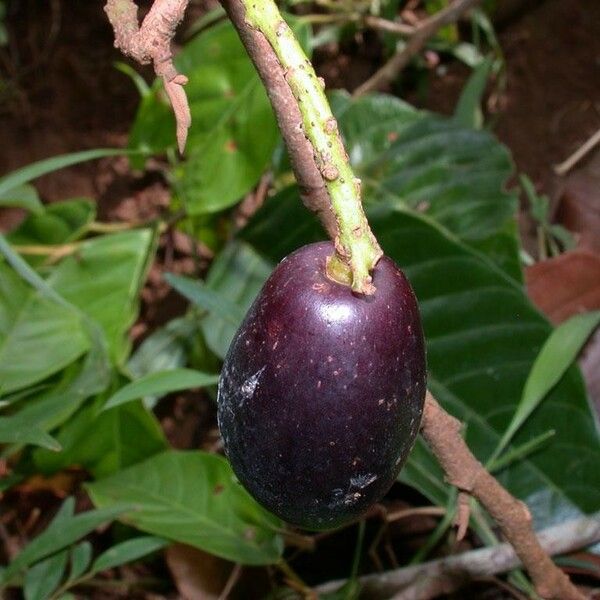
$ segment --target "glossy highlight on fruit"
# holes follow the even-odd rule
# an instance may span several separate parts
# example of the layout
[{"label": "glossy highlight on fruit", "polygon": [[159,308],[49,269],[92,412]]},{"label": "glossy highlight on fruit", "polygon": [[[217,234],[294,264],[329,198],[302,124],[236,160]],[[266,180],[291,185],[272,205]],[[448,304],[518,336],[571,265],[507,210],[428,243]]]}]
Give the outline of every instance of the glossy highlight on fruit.
[{"label": "glossy highlight on fruit", "polygon": [[392,260],[384,256],[373,270],[374,296],[355,295],[348,286],[330,280],[325,273],[327,257],[333,255],[333,245],[327,241],[301,247],[282,261],[270,276],[232,341],[220,377],[218,399],[218,420],[227,456],[238,479],[261,504],[291,524],[310,529],[332,528],[359,516],[389,490],[412,447],[420,425],[426,386],[425,350],[417,302],[408,281]]}]

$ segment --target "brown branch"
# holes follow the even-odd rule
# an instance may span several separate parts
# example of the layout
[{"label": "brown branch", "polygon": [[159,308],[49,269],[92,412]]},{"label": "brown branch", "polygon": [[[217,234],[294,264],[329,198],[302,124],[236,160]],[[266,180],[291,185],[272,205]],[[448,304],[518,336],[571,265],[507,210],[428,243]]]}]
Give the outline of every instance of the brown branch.
[{"label": "brown branch", "polygon": [[477,499],[494,519],[529,573],[539,595],[544,598],[556,600],[581,600],[585,597],[576,589],[565,574],[555,566],[538,541],[531,525],[531,516],[526,506],[507,492],[473,455],[460,434],[461,423],[443,410],[431,394],[427,392],[421,433],[445,472],[448,482]]},{"label": "brown branch", "polygon": [[403,49],[395,54],[372,76],[354,91],[354,96],[360,96],[392,82],[410,61],[425,45],[428,40],[443,26],[456,22],[464,13],[478,4],[481,0],[457,0],[451,5],[427,19],[415,28]]},{"label": "brown branch", "polygon": [[[507,572],[522,565],[513,547],[507,542],[496,546],[474,550],[416,565],[364,576],[359,579],[362,593],[371,598],[393,598],[405,600],[424,600],[443,593],[452,593],[470,581]],[[551,555],[557,555],[583,548],[600,540],[600,512],[593,515],[579,518],[547,528],[538,534],[539,543],[545,552]],[[340,580],[325,583],[315,588],[318,593],[327,593],[339,589],[346,581]]]},{"label": "brown branch", "polygon": [[301,115],[297,103],[285,78],[283,70],[271,46],[262,33],[249,26],[245,20],[245,10],[240,0],[222,0],[222,4],[238,32],[241,39],[262,80],[268,94],[287,148],[303,202],[309,210],[316,213],[331,239],[338,237],[338,224],[332,211],[330,201],[322,175],[315,162],[313,149],[303,132]]},{"label": "brown branch", "polygon": [[189,105],[183,87],[188,81],[186,77],[178,72],[173,62],[171,43],[177,27],[184,15],[189,0],[156,0],[140,26],[138,19],[138,8],[133,0],[107,0],[105,10],[115,33],[115,46],[141,64],[153,63],[156,74],[161,77],[176,118],[178,149],[183,153],[191,120]]},{"label": "brown branch", "polygon": [[368,27],[382,31],[395,34],[410,36],[415,34],[415,27],[402,22],[394,21],[371,15],[365,15],[362,19],[362,23]]}]

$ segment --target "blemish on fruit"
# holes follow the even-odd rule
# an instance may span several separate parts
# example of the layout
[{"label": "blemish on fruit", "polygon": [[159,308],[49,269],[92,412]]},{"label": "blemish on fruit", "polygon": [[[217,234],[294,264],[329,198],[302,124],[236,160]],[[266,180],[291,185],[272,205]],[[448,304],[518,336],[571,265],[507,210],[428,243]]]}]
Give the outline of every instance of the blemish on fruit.
[{"label": "blemish on fruit", "polygon": [[251,398],[254,394],[257,387],[259,383],[259,379],[266,368],[266,364],[254,374],[245,381],[240,388],[241,392],[245,399]]},{"label": "blemish on fruit", "polygon": [[361,474],[351,478],[350,483],[351,486],[360,489],[362,489],[368,486],[378,479],[377,475],[370,473],[364,473],[366,474]]}]

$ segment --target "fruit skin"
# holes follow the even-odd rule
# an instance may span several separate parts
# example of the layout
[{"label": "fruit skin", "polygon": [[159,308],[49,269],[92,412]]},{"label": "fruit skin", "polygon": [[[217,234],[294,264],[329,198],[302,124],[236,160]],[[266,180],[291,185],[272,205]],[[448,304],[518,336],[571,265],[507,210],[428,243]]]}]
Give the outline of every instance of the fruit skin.
[{"label": "fruit skin", "polygon": [[354,519],[385,494],[395,480],[413,444],[420,425],[426,386],[426,370],[424,342],[416,298],[405,276],[387,256],[380,259],[372,275],[376,291],[373,296],[354,295],[349,287],[330,280],[325,273],[326,259],[333,254],[333,245],[327,241],[301,247],[282,261],[273,272],[253,304],[231,343],[221,374],[218,396],[218,420],[227,456],[237,477],[257,501],[287,522],[309,529],[328,529]]}]

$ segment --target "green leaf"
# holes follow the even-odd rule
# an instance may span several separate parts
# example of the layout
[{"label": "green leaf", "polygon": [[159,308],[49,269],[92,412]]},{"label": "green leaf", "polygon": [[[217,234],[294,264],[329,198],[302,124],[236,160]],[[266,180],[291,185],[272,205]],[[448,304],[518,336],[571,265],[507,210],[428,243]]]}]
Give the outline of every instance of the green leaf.
[{"label": "green leaf", "polygon": [[193,22],[185,32],[186,38],[189,38],[219,21],[227,17],[222,5],[217,5],[216,7],[211,9]]},{"label": "green leaf", "polygon": [[148,230],[136,230],[96,238],[82,243],[76,256],[67,257],[52,272],[46,281],[40,278],[12,249],[0,235],[0,251],[15,269],[35,290],[30,289],[9,269],[0,262],[0,358],[0,372],[5,393],[33,384],[66,367],[91,346],[97,348],[97,357],[102,358],[107,340],[114,361],[120,363],[130,349],[126,334],[135,317],[137,308],[137,295],[142,284],[155,243],[155,233]]},{"label": "green leaf", "polygon": [[108,508],[84,512],[74,516],[69,514],[74,504],[72,499],[67,499],[62,508],[50,525],[39,535],[35,538],[23,549],[0,575],[0,585],[5,585],[11,582],[15,576],[21,573],[31,565],[44,558],[65,548],[89,533],[104,523],[111,521],[122,513],[127,508],[122,505],[113,505]]},{"label": "green leaf", "polygon": [[23,589],[25,600],[46,600],[58,586],[65,572],[68,556],[68,550],[63,550],[39,562],[29,569],[25,576],[24,585]]},{"label": "green leaf", "polygon": [[537,194],[534,184],[529,177],[523,174],[519,174],[519,181],[524,192],[530,204],[530,211],[532,215],[540,225],[547,225],[549,218],[549,199],[545,196]]},{"label": "green leaf", "polygon": [[61,445],[56,439],[38,427],[34,427],[23,425],[19,422],[15,423],[13,419],[4,417],[0,417],[0,444],[20,444],[18,445],[28,444],[42,447],[52,451],[57,451],[61,450]]},{"label": "green leaf", "polygon": [[155,416],[144,408],[140,402],[132,402],[98,414],[102,404],[102,398],[83,408],[68,421],[56,435],[64,450],[58,454],[36,449],[32,454],[32,459],[37,469],[42,473],[49,474],[75,464],[83,467],[96,477],[103,477],[139,462],[166,449],[167,443]]},{"label": "green leaf", "polygon": [[[418,296],[426,336],[428,353],[429,387],[445,408],[467,424],[467,441],[477,457],[484,462],[492,454],[518,405],[523,387],[538,352],[551,330],[549,324],[532,306],[521,285],[487,258],[458,240],[449,232],[426,217],[402,210],[382,210],[381,205],[371,212],[371,222],[385,252],[404,269]],[[554,428],[557,432],[550,443],[506,468],[499,477],[512,493],[529,503],[537,527],[556,522],[580,511],[595,511],[600,505],[600,444],[579,371],[573,366],[513,439],[516,448]],[[303,217],[294,196],[280,194],[268,202],[241,233],[240,239],[229,245],[210,269],[207,280],[214,278],[213,289],[225,295],[236,284],[244,293],[227,296],[247,306],[257,294],[267,271],[289,252],[319,235],[319,228],[310,214]],[[447,502],[449,488],[437,463],[423,442],[419,441],[400,477],[442,506]],[[205,319],[206,336],[226,340],[230,332],[219,319]],[[228,277],[222,276],[227,264],[237,264],[238,268]],[[240,255],[253,258],[241,261]],[[223,354],[227,345],[221,341]],[[219,277],[212,275],[217,268]]]},{"label": "green leaf", "polygon": [[134,230],[101,236],[81,243],[77,255],[66,257],[48,278],[48,284],[63,297],[100,325],[108,342],[111,357],[118,366],[123,363],[129,353],[130,343],[126,334],[137,316],[138,297],[154,252],[156,233],[149,229]]},{"label": "green leaf", "polygon": [[562,378],[567,370],[576,359],[586,341],[600,322],[600,310],[588,313],[574,316],[562,324],[552,332],[544,344],[537,357],[526,380],[521,399],[509,425],[501,439],[494,453],[494,458],[503,451],[519,429]]},{"label": "green leaf", "polygon": [[[531,305],[523,289],[486,259],[458,243],[444,231],[414,216],[398,213],[376,220],[376,232],[386,252],[403,267],[418,296],[427,342],[430,389],[448,410],[467,424],[467,441],[479,459],[486,459],[493,451],[517,407],[525,380],[541,346],[550,330],[548,323]],[[538,526],[563,519],[569,512],[597,510],[600,505],[600,473],[594,465],[600,458],[600,445],[580,374],[574,367],[513,439],[516,447],[552,429],[557,431],[552,443],[503,471],[501,480],[509,490],[529,504]],[[423,461],[422,467],[432,473],[430,462]],[[569,420],[565,422],[564,413],[569,413]]]},{"label": "green leaf", "polygon": [[82,355],[89,348],[89,341],[79,315],[72,309],[44,296],[28,285],[6,264],[0,262],[0,379],[3,393],[8,393],[36,383],[59,371]]},{"label": "green leaf", "polygon": [[70,570],[68,580],[72,581],[80,577],[86,570],[90,564],[93,550],[91,543],[87,541],[84,541],[72,547],[70,554]]},{"label": "green leaf", "polygon": [[194,319],[187,317],[182,317],[173,320],[155,331],[143,341],[130,358],[127,364],[127,373],[131,375],[131,379],[138,379],[146,375],[156,372],[174,369],[185,366],[191,344],[190,340],[198,334],[198,325]]},{"label": "green leaf", "polygon": [[42,383],[42,384],[31,386],[23,390],[4,396],[0,396],[0,409],[17,403],[22,400],[33,396],[39,392],[45,390],[49,388],[51,384],[47,383]]},{"label": "green leaf", "polygon": [[138,560],[167,546],[169,542],[163,538],[152,536],[141,536],[123,542],[112,547],[99,556],[94,562],[91,572],[95,574],[118,566]]},{"label": "green leaf", "polygon": [[7,190],[0,194],[0,207],[7,207],[21,208],[37,214],[42,213],[44,208],[40,200],[36,189],[31,185],[26,184]]},{"label": "green leaf", "polygon": [[143,98],[150,94],[150,88],[143,77],[139,73],[138,71],[128,64],[120,61],[118,61],[113,64],[117,70],[128,76],[135,86],[141,98]]},{"label": "green leaf", "polygon": [[21,186],[41,176],[66,167],[83,162],[100,158],[123,155],[129,153],[121,149],[93,149],[74,153],[56,156],[36,162],[14,171],[5,176],[0,179],[0,197],[6,197],[8,193]]},{"label": "green leaf", "polygon": [[64,371],[60,380],[50,389],[35,395],[27,400],[17,413],[5,419],[6,425],[17,431],[26,431],[34,429],[49,431],[66,421],[81,405],[88,398],[103,391],[109,384],[110,372],[104,349],[95,343],[82,362],[71,365]]},{"label": "green leaf", "polygon": [[240,322],[244,314],[235,303],[229,301],[221,295],[215,293],[205,284],[201,281],[169,273],[165,275],[165,279],[172,287],[189,300],[198,306],[230,323],[236,324]]},{"label": "green leaf", "polygon": [[14,245],[57,245],[73,241],[81,237],[85,232],[88,225],[94,220],[96,212],[95,205],[91,200],[83,199],[73,199],[66,201],[53,203],[49,205],[39,214],[30,215],[14,230],[7,235],[9,242]]},{"label": "green leaf", "polygon": [[[371,95],[352,100],[342,94],[336,94],[334,103],[340,126],[347,143],[347,150],[357,175],[362,180],[366,204],[387,203],[399,208],[409,207],[429,216],[475,248],[486,245],[499,234],[505,235],[507,223],[512,222],[517,206],[517,196],[504,192],[505,185],[513,170],[509,153],[489,132],[463,128],[453,120],[417,110],[401,101],[389,96]],[[520,277],[520,266],[512,248],[503,248],[504,252],[495,252],[494,260],[515,278]]]},{"label": "green leaf", "polygon": [[505,453],[498,459],[488,461],[488,469],[493,473],[501,470],[510,464],[516,461],[521,460],[529,454],[536,451],[555,435],[555,430],[550,430],[545,433],[535,437],[516,448],[511,449],[510,451]]},{"label": "green leaf", "polygon": [[223,301],[221,305],[226,306],[234,302],[240,307],[234,312],[226,311],[225,315],[217,313],[211,313],[210,318],[201,320],[201,324],[208,347],[218,356],[224,358],[230,343],[245,313],[272,269],[272,265],[267,262],[257,254],[251,246],[239,242],[231,245],[215,259],[211,267],[206,283],[207,288],[218,295]]},{"label": "green leaf", "polygon": [[477,66],[472,73],[462,91],[458,102],[454,112],[454,121],[458,126],[480,129],[483,125],[483,115],[481,107],[481,103],[486,86],[493,64],[493,57],[488,57]]},{"label": "green leaf", "polygon": [[98,507],[107,507],[125,502],[135,506],[135,510],[124,515],[121,520],[143,531],[200,548],[212,554],[243,564],[268,564],[277,561],[283,549],[282,541],[277,532],[281,527],[280,521],[261,508],[235,480],[228,464],[224,458],[198,451],[188,452],[169,451],[151,458],[142,463],[87,486],[93,501]]},{"label": "green leaf", "polygon": [[167,371],[152,373],[124,386],[106,401],[103,411],[125,403],[148,396],[161,396],[176,391],[209,386],[218,383],[219,376],[189,369],[180,368]]},{"label": "green leaf", "polygon": [[478,67],[485,59],[480,50],[473,44],[466,42],[461,42],[454,45],[450,48],[451,53],[457,58],[469,67],[474,69]]}]

